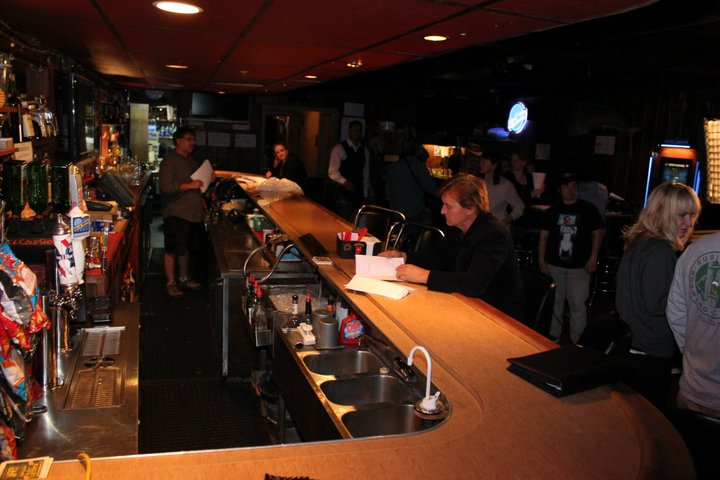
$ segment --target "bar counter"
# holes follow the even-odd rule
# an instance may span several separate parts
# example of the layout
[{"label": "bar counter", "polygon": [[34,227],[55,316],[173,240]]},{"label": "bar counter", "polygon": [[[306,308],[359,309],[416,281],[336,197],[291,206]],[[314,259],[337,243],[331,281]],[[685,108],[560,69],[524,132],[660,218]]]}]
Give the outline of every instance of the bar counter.
[{"label": "bar counter", "polygon": [[[507,358],[553,349],[556,345],[479,300],[431,291],[414,284],[415,291],[401,300],[350,292],[342,287],[354,274],[354,261],[335,256],[335,233],[351,228],[347,222],[302,196],[258,204],[277,226],[295,240],[309,231],[330,251],[334,265],[318,267],[319,274],[342,293],[343,297],[405,354],[415,345],[425,346],[432,356],[432,382],[445,394],[452,406],[451,416],[437,428],[417,434],[264,447],[93,459],[94,479],[178,478],[191,479],[222,478],[263,478],[265,474],[292,477],[307,476],[314,479],[347,478],[548,478],[558,479],[601,478],[623,479],[642,478],[693,478],[693,463],[681,438],[664,416],[638,394],[620,383],[557,399],[507,371]],[[76,462],[55,462],[48,478],[77,479],[83,474],[83,467]],[[415,357],[417,367],[426,373],[423,356]],[[298,242],[302,254],[309,255],[305,247]]]}]

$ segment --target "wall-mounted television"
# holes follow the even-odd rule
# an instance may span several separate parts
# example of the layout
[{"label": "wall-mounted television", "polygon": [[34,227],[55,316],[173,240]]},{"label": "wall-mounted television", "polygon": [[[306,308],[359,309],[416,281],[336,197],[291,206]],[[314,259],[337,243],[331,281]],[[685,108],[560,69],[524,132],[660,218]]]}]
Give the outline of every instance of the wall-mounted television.
[{"label": "wall-mounted television", "polygon": [[248,121],[250,109],[250,95],[220,94],[200,92],[193,92],[190,115],[194,117]]}]

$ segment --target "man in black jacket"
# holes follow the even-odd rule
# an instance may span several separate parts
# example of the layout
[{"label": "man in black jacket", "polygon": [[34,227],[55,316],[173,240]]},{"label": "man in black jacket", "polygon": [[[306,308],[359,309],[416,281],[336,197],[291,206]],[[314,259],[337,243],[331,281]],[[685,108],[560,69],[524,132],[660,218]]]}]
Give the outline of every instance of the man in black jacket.
[{"label": "man in black jacket", "polygon": [[407,263],[397,267],[396,275],[401,280],[424,284],[431,290],[446,292],[457,292],[467,296],[479,298],[519,321],[524,321],[525,316],[523,283],[516,258],[512,238],[507,227],[489,213],[489,203],[486,188],[483,179],[467,174],[461,174],[447,181],[439,191],[443,204],[441,212],[445,217],[449,229],[445,238],[438,248],[429,255],[410,254],[394,251],[384,252],[381,256],[402,256],[407,258]]}]

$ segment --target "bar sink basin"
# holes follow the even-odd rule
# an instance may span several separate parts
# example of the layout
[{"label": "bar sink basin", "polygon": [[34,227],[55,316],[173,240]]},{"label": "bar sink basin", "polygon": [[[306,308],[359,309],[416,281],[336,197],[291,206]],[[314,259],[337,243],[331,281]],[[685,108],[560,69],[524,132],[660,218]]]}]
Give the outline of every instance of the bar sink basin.
[{"label": "bar sink basin", "polygon": [[321,375],[327,375],[344,376],[365,373],[378,373],[383,364],[381,360],[374,354],[365,350],[354,350],[352,351],[343,351],[339,352],[323,353],[305,356],[303,360],[307,368],[312,372]]},{"label": "bar sink basin", "polygon": [[388,375],[363,375],[361,376],[347,377],[321,383],[320,387],[328,400],[339,405],[351,405],[355,406],[381,404],[387,403],[394,404],[410,404],[422,397],[408,388],[404,383],[395,377]]},{"label": "bar sink basin", "polygon": [[434,421],[424,420],[418,416],[413,405],[388,405],[370,409],[352,411],[342,415],[342,422],[353,437],[363,437],[389,435],[413,433],[427,429],[439,424],[441,421]]}]

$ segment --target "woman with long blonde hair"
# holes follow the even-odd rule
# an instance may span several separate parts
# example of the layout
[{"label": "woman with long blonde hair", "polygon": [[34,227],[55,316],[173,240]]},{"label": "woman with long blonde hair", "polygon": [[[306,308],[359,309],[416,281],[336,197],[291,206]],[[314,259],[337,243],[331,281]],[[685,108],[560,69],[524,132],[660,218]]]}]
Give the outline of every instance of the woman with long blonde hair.
[{"label": "woman with long blonde hair", "polygon": [[637,222],[624,230],[625,252],[618,268],[616,290],[616,305],[621,318],[632,330],[632,344],[627,356],[637,367],[637,376],[631,385],[661,410],[667,406],[673,357],[677,348],[665,314],[667,299],[678,255],[683,250],[693,231],[701,210],[700,200],[690,187],[679,183],[665,182],[652,191],[645,208],[640,212]]}]

